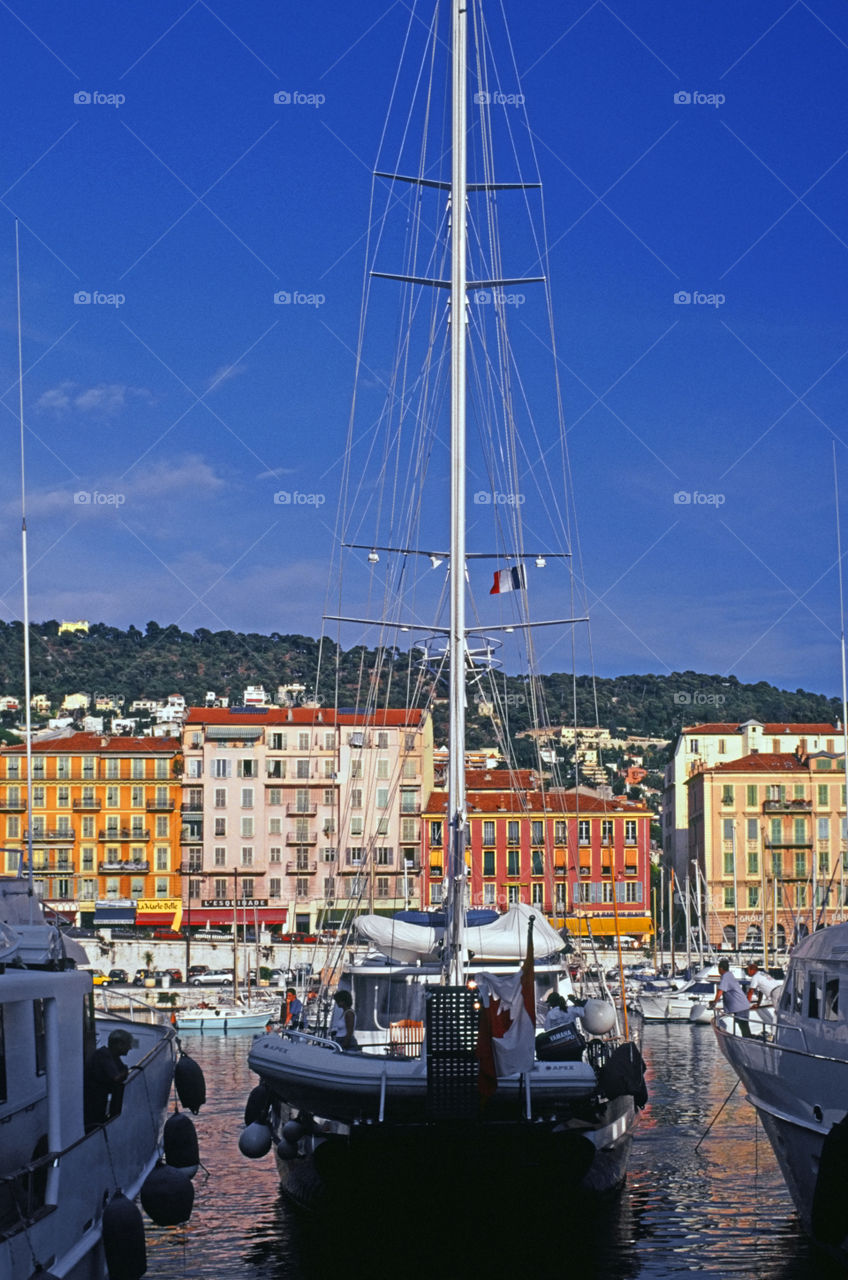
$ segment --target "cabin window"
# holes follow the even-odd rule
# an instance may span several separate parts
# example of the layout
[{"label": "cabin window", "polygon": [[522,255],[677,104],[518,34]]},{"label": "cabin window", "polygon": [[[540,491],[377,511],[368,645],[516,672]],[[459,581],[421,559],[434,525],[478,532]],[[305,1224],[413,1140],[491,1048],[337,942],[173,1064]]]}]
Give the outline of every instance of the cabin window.
[{"label": "cabin window", "polygon": [[800,1014],[803,1008],[804,978],[804,972],[800,970],[796,970],[794,977],[794,983],[792,1005],[793,1011]]},{"label": "cabin window", "polygon": [[825,986],[824,1009],[824,1016],[825,1020],[832,1021],[837,1020],[839,1016],[839,981],[838,977],[828,977]]},{"label": "cabin window", "polygon": [[806,1015],[812,1019],[816,1019],[820,1018],[822,1009],[822,992],[823,982],[822,975],[817,973],[811,973],[809,979]]},{"label": "cabin window", "polygon": [[35,1056],[36,1074],[40,1076],[44,1075],[46,1071],[46,1035],[45,1004],[43,1000],[38,999],[33,1002],[35,1042]]}]

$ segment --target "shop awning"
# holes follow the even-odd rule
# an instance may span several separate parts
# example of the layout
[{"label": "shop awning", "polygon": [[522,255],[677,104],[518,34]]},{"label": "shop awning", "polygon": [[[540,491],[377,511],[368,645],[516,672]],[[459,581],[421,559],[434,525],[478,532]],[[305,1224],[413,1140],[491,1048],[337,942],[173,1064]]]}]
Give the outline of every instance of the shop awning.
[{"label": "shop awning", "polygon": [[617,925],[614,916],[586,916],[566,917],[565,925],[572,934],[579,937],[585,937],[594,936],[621,936],[653,934],[653,923],[651,917],[642,915],[628,917],[619,911]]},{"label": "shop awning", "polygon": [[182,925],[182,915],[183,907],[181,899],[173,898],[169,899],[139,899],[136,903],[135,923],[140,926],[170,929],[174,931],[179,931]]},{"label": "shop awning", "polygon": [[[206,908],[193,906],[190,914],[186,911],[183,916],[183,923],[193,929],[204,929],[208,926],[233,926],[234,913],[232,908]],[[284,925],[287,919],[287,907],[268,907],[254,908],[248,907],[246,911],[239,907],[236,913],[238,929],[252,928],[257,920],[260,926]]]}]

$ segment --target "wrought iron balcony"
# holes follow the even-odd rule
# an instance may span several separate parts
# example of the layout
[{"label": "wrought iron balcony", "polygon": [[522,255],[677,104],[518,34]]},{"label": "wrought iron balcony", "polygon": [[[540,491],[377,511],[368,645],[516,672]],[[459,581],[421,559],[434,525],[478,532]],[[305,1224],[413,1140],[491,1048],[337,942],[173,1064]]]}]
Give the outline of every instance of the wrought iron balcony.
[{"label": "wrought iron balcony", "polygon": [[75,799],[72,803],[72,807],[74,811],[100,811],[102,808],[102,799],[93,797],[85,798],[79,799]]},{"label": "wrought iron balcony", "polygon": [[789,813],[808,812],[812,811],[812,801],[804,799],[768,799],[763,802],[763,812],[768,813],[785,812]]},{"label": "wrought iron balcony", "polygon": [[140,861],[116,859],[98,862],[98,872],[102,874],[147,874],[151,867],[148,861]]},{"label": "wrought iron balcony", "polygon": [[150,838],[150,829],[135,829],[119,828],[102,830],[98,834],[98,842],[102,843],[117,842],[147,842]]},{"label": "wrought iron balcony", "polygon": [[146,804],[146,808],[148,812],[172,812],[175,808],[175,801],[171,799],[165,800],[157,800],[148,800]]},{"label": "wrought iron balcony", "polygon": [[285,838],[286,845],[313,845],[318,843],[318,833],[314,831],[306,832],[287,832]]},{"label": "wrought iron balcony", "polygon": [[310,799],[306,804],[302,805],[297,802],[291,802],[286,805],[286,814],[293,816],[315,816],[317,813],[317,801]]},{"label": "wrought iron balcony", "polygon": [[[74,843],[77,837],[76,832],[69,830],[59,830],[52,829],[48,830],[32,831],[32,844],[45,844]],[[29,832],[25,831],[23,837],[24,844],[29,842]]]},{"label": "wrought iron balcony", "polygon": [[286,863],[286,875],[290,876],[313,875],[317,873],[318,867],[317,862],[311,862],[304,865],[300,864],[296,861]]}]

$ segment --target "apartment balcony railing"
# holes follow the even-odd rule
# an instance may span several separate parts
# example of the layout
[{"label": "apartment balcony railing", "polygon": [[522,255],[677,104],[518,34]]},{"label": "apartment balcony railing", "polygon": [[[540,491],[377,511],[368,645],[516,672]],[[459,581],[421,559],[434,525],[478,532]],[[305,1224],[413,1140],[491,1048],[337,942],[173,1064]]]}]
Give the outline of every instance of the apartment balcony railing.
[{"label": "apartment balcony railing", "polygon": [[165,800],[155,800],[148,800],[146,804],[146,808],[148,812],[173,812],[176,806],[175,801],[171,799]]},{"label": "apartment balcony railing", "polygon": [[290,876],[313,875],[317,873],[318,867],[317,862],[312,862],[302,865],[296,861],[286,863],[286,875]]},{"label": "apartment balcony railing", "polygon": [[180,812],[188,814],[203,812],[203,805],[202,800],[199,802],[185,802],[180,805]]},{"label": "apartment balcony railing", "polygon": [[24,812],[28,806],[25,798],[18,800],[0,800],[0,812]]},{"label": "apartment balcony railing", "polygon": [[102,809],[103,800],[93,797],[88,798],[76,799],[72,802],[72,809],[77,812],[82,811],[97,812]]},{"label": "apartment balcony railing", "polygon": [[[50,829],[48,830],[40,830],[32,832],[32,844],[43,844],[74,843],[77,837],[75,831]],[[29,842],[29,832],[25,831],[23,837],[24,844]]]},{"label": "apartment balcony railing", "polygon": [[149,872],[150,866],[148,861],[112,859],[98,863],[98,873],[103,874],[145,874]]},{"label": "apartment balcony railing", "polygon": [[97,839],[99,843],[120,842],[147,842],[150,838],[150,832],[148,828],[142,829],[124,828],[108,829],[99,831]]},{"label": "apartment balcony railing", "polygon": [[763,812],[767,813],[786,812],[810,812],[812,809],[812,801],[803,799],[768,799],[763,802]]},{"label": "apartment balcony railing", "polygon": [[287,846],[296,845],[313,845],[318,843],[318,833],[314,831],[308,832],[299,831],[286,833],[285,841]]},{"label": "apartment balcony railing", "polygon": [[293,816],[316,816],[317,812],[317,801],[311,800],[303,805],[296,802],[291,802],[286,805],[286,814]]}]

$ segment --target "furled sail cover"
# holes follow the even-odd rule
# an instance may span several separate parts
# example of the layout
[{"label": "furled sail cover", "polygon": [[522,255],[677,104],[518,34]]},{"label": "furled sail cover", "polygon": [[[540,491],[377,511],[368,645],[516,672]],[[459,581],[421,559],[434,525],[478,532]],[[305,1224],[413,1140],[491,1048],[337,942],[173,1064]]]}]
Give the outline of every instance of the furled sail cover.
[{"label": "furled sail cover", "polygon": [[[565,941],[548,923],[542,913],[524,904],[513,904],[505,914],[491,924],[468,928],[465,935],[466,946],[475,959],[498,960],[522,960],[526,951],[528,922],[534,916],[534,945],[537,958],[555,955],[565,947]],[[383,916],[365,915],[354,919],[354,928],[361,937],[371,942],[384,954],[397,963],[414,963],[418,959],[437,958],[444,929],[416,925]]]}]

